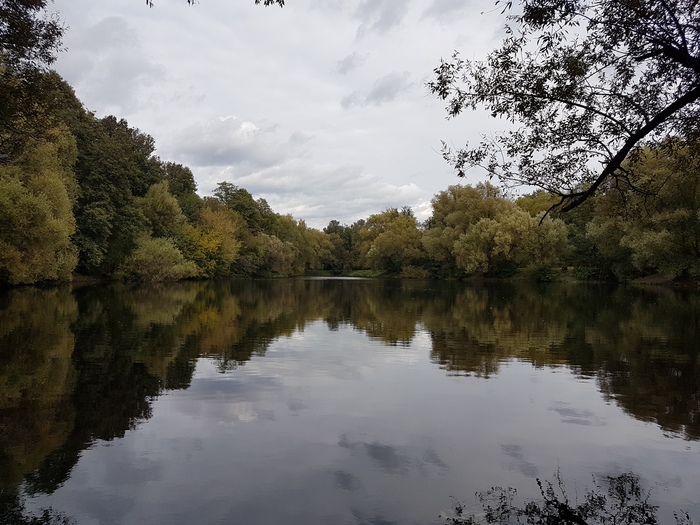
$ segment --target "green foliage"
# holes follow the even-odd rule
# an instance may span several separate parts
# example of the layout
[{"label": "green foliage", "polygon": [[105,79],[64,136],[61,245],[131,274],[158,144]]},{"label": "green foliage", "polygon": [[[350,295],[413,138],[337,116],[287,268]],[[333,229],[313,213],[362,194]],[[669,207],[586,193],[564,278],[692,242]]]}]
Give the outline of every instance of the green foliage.
[{"label": "green foliage", "polygon": [[700,279],[700,142],[693,140],[667,148],[665,143],[653,148],[645,149],[627,164],[628,178],[596,199],[594,215],[587,226],[586,236],[604,258],[606,263],[620,280],[657,273],[664,274],[671,278]]},{"label": "green foliage", "polygon": [[443,276],[455,276],[460,274],[459,268],[465,268],[458,264],[455,252],[455,244],[461,236],[465,234],[470,227],[482,219],[495,219],[513,205],[504,198],[499,189],[487,182],[479,183],[476,187],[457,185],[449,186],[447,190],[438,193],[432,200],[433,215],[429,222],[429,226],[422,238],[423,247],[433,261],[438,275]]},{"label": "green foliage", "polygon": [[48,67],[54,62],[56,53],[60,47],[64,28],[56,16],[47,15],[44,11],[49,4],[48,0],[0,0],[0,165],[12,164],[23,154],[29,141],[39,140],[45,130],[58,125],[51,112],[55,105],[49,94],[53,86],[54,77],[46,74]]},{"label": "green foliage", "polygon": [[444,156],[462,176],[466,168],[479,166],[506,183],[538,186],[565,199],[564,209],[572,209],[609,183],[626,178],[623,162],[650,141],[675,136],[690,136],[700,130],[700,27],[697,23],[697,3],[693,0],[619,2],[615,0],[523,0],[511,11],[514,2],[503,3],[509,16],[502,45],[481,61],[464,60],[455,52],[451,60],[440,64],[429,87],[436,96],[447,101],[447,113],[453,117],[468,109],[484,108],[493,115],[515,124],[510,131],[483,138],[479,145],[455,151],[444,145]]},{"label": "green foliage", "polygon": [[181,210],[178,200],[169,192],[169,187],[168,182],[164,180],[151,186],[144,197],[136,199],[136,203],[145,218],[153,236],[156,237],[175,237],[187,220]]},{"label": "green foliage", "polygon": [[127,257],[116,272],[116,276],[127,280],[153,282],[158,281],[172,281],[194,277],[198,275],[198,268],[193,262],[187,261],[171,239],[163,238],[154,238],[147,236],[143,236],[137,240],[135,250]]},{"label": "green foliage", "polygon": [[75,209],[78,230],[73,240],[80,250],[79,270],[88,274],[111,274],[134,248],[137,239],[149,226],[136,199],[145,196],[150,187],[164,178],[160,161],[154,154],[155,145],[152,137],[130,127],[126,121],[110,117],[97,119],[80,107],[74,107],[69,117],[71,129],[76,137],[79,153],[75,171],[80,189]]},{"label": "green foliage", "polygon": [[360,252],[359,250],[361,241],[360,232],[366,221],[362,219],[350,225],[342,225],[336,220],[330,221],[323,231],[327,235],[331,245],[329,257],[324,266],[334,274],[346,274],[360,266]]},{"label": "green foliage", "polygon": [[221,205],[217,206],[214,201],[201,208],[199,224],[195,226],[188,224],[182,227],[178,241],[184,256],[187,260],[196,263],[198,276],[207,278],[231,275],[231,266],[238,258],[242,243],[238,239],[239,233],[244,226],[244,222],[240,216],[234,212]]},{"label": "green foliage", "polygon": [[558,204],[561,199],[555,195],[542,190],[538,190],[530,194],[518,198],[514,203],[534,217],[539,215],[540,213],[548,211]]},{"label": "green foliage", "polygon": [[189,168],[173,162],[165,162],[161,164],[164,176],[164,180],[168,182],[169,191],[177,200],[182,212],[190,223],[195,223],[198,219],[200,209],[202,205],[202,200],[196,193],[197,186],[192,172]]},{"label": "green foliage", "polygon": [[49,280],[69,280],[77,261],[76,250],[70,241],[75,229],[75,221],[72,211],[72,198],[75,193],[75,182],[71,169],[76,156],[75,142],[67,129],[63,127],[49,131],[41,142],[33,141],[15,166],[0,167],[0,282],[18,284]]},{"label": "green foliage", "polygon": [[260,204],[254,200],[251,194],[246,190],[228,182],[220,182],[214,192],[215,197],[230,209],[236,212],[245,220],[247,227],[253,234],[262,231],[263,227],[263,215]]},{"label": "green foliage", "polygon": [[416,219],[408,209],[400,211],[395,208],[390,208],[381,213],[370,216],[360,232],[361,241],[360,252],[366,265],[372,269],[383,270],[391,274],[399,274],[403,268],[420,260],[423,256],[423,251],[421,243],[421,236]]},{"label": "green foliage", "polygon": [[269,274],[281,276],[287,276],[295,274],[294,264],[299,252],[292,243],[283,241],[274,235],[268,235],[264,233],[260,233],[257,237],[258,247],[261,253],[262,264],[258,271],[263,274]]},{"label": "green foliage", "polygon": [[535,217],[505,199],[494,197],[488,197],[476,202],[481,204],[489,213],[474,222],[465,224],[461,228],[448,230],[451,236],[457,231],[463,231],[453,243],[452,252],[456,265],[468,274],[481,273],[493,277],[507,277],[513,275],[518,268],[526,268],[539,278],[548,275],[550,269],[558,264],[567,249],[567,227],[562,221],[544,217],[544,211]]}]

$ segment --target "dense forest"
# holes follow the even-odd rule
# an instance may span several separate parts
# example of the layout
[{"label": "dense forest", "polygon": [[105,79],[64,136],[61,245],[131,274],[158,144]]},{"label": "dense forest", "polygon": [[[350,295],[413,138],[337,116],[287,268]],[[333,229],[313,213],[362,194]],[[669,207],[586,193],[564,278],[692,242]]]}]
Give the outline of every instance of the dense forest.
[{"label": "dense forest", "polygon": [[[229,276],[291,276],[323,271],[338,275],[368,268],[372,273],[409,277],[459,278],[477,274],[505,278],[522,271],[538,279],[551,279],[567,267],[580,279],[623,280],[660,273],[670,278],[697,279],[700,275],[700,142],[668,155],[662,143],[635,159],[636,179],[606,189],[576,209],[560,214],[546,213],[558,198],[542,190],[514,199],[486,181],[473,186],[456,184],[437,194],[432,201],[432,216],[421,224],[408,207],[387,209],[348,225],[333,220],[321,231],[308,227],[303,220],[275,213],[265,200],[230,182],[221,182],[211,197],[200,197],[190,168],[158,158],[152,137],[113,116],[99,118],[82,106],[69,85],[53,72],[44,73],[42,96],[47,98],[54,114],[40,116],[47,125],[24,140],[13,156],[7,150],[21,141],[5,141],[0,176],[0,283],[18,284],[71,280],[75,274],[104,278],[150,281]],[[30,115],[19,115],[28,125],[39,126]]]},{"label": "dense forest", "polygon": [[0,65],[0,284],[11,285],[72,280],[76,275],[110,279],[153,281],[224,277],[288,276],[312,273],[382,275],[423,278],[460,278],[472,275],[507,278],[521,272],[540,280],[552,280],[565,271],[579,279],[626,280],[658,273],[669,279],[696,280],[700,277],[700,141],[691,137],[664,138],[630,155],[623,165],[625,175],[600,184],[595,195],[566,213],[558,213],[559,196],[542,190],[516,198],[489,183],[450,186],[432,198],[432,216],[421,224],[409,207],[386,209],[349,225],[333,220],[321,231],[308,227],[304,221],[274,212],[266,201],[231,182],[220,182],[213,196],[198,196],[194,175],[188,167],[158,158],[153,137],[115,116],[99,117],[84,107],[69,84],[50,68],[63,31],[57,19],[37,17],[37,5],[3,13]]}]

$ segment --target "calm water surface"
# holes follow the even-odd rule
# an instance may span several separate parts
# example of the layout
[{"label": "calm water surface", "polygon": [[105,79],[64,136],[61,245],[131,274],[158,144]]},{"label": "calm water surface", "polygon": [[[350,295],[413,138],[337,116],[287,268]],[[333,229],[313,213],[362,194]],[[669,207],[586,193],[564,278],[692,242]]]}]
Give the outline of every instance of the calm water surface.
[{"label": "calm water surface", "polygon": [[342,279],[287,280],[175,284],[143,287],[107,286],[49,289],[23,288],[0,294],[0,507],[0,516],[12,523],[26,523],[28,514],[50,506],[52,517],[70,517],[77,525],[310,524],[436,524],[457,500],[473,506],[475,492],[496,485],[517,487],[519,497],[537,496],[536,477],[552,479],[558,468],[572,494],[590,485],[593,476],[639,473],[666,521],[673,510],[686,509],[700,519],[700,295],[668,290],[559,285],[502,284],[498,285]]}]

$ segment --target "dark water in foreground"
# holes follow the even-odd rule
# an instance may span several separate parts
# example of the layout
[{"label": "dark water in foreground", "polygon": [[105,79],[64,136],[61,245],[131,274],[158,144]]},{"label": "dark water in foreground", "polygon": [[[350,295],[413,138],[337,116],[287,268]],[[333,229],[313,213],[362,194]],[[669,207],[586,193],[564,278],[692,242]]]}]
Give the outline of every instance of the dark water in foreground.
[{"label": "dark water in foreground", "polygon": [[700,295],[667,290],[524,284],[476,285],[408,281],[301,279],[250,282],[184,283],[147,287],[104,286],[69,289],[17,289],[0,296],[0,489],[7,516],[48,506],[83,525],[334,524],[432,524],[458,500],[474,504],[474,492],[498,485],[516,487],[523,498],[537,495],[536,477],[552,479],[558,468],[573,494],[589,486],[593,476],[639,473],[667,520],[672,510],[687,509],[700,520]]}]

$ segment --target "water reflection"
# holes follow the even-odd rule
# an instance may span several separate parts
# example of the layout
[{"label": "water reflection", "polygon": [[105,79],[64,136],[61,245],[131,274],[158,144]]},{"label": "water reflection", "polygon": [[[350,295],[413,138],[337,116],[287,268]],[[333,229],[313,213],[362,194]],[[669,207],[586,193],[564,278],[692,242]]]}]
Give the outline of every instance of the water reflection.
[{"label": "water reflection", "polygon": [[[0,491],[17,505],[20,488],[27,494],[51,493],[67,481],[82,453],[98,440],[121,438],[153,416],[152,404],[161,394],[190,388],[199,359],[207,358],[220,373],[232,374],[255,356],[264,356],[275,340],[303,333],[311,324],[322,321],[331,332],[347,327],[390,348],[408,348],[421,333],[428,335],[430,348],[425,358],[451,375],[496,378],[505,364],[518,360],[540,368],[571,368],[582,378],[595,379],[602,396],[642,422],[651,422],[686,440],[700,440],[700,359],[700,300],[697,294],[667,290],[508,283],[482,286],[412,281],[300,279],[292,280],[200,282],[165,284],[151,287],[105,286],[43,290],[31,288],[13,290],[0,297],[0,465]],[[383,441],[341,434],[336,443],[358,462],[366,461],[385,475],[404,476],[429,469],[447,470],[449,462],[430,446],[407,448]],[[190,391],[208,402],[208,411],[222,410],[220,421],[274,420],[279,407],[264,407],[254,395],[279,388],[275,378],[251,375],[233,386],[227,378],[227,402],[216,402],[222,388],[214,381]],[[599,414],[559,401],[548,408],[564,423],[583,426],[604,425]],[[500,444],[508,468],[529,477],[541,475],[537,465],[526,458],[521,444]],[[330,473],[335,487],[350,494],[366,489],[367,481],[345,466]],[[303,414],[311,409],[293,392],[282,401],[290,414]],[[158,478],[158,472],[143,468],[123,481]],[[335,354],[318,353],[318,358],[330,372]],[[375,520],[360,509],[355,519]]]}]

